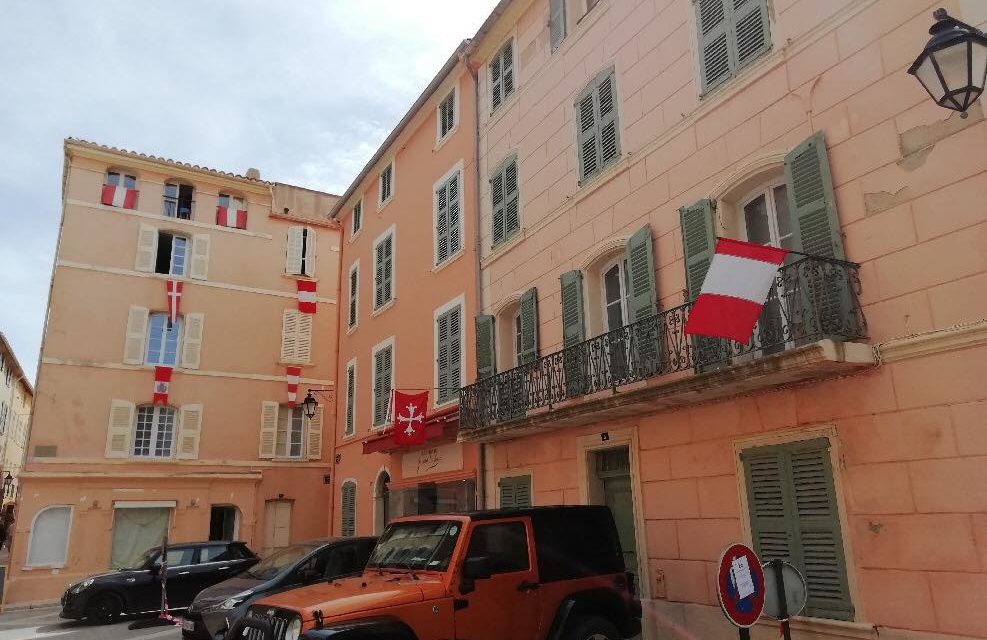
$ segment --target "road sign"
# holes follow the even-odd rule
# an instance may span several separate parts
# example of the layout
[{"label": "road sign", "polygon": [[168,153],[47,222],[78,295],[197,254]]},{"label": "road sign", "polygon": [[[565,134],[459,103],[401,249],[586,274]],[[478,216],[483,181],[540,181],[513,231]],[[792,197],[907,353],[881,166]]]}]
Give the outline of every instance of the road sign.
[{"label": "road sign", "polygon": [[[799,614],[805,606],[807,598],[807,587],[804,577],[793,565],[784,561],[776,560],[768,563],[764,566],[766,595],[764,605],[764,615],[768,616],[777,620],[784,620]],[[784,593],[784,603],[780,597]]]},{"label": "road sign", "polygon": [[718,574],[717,589],[720,605],[728,620],[737,627],[744,629],[751,627],[761,615],[764,606],[765,594],[765,581],[761,563],[752,549],[742,544],[733,544],[726,548],[720,558]]}]

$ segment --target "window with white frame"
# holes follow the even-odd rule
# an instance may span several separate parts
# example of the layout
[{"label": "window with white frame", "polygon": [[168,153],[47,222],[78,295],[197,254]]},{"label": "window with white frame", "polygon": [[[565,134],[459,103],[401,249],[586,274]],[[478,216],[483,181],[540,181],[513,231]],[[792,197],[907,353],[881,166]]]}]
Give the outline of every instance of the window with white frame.
[{"label": "window with white frame", "polygon": [[361,199],[353,206],[351,218],[351,237],[356,236],[362,228],[363,200]]},{"label": "window with white frame", "polygon": [[463,247],[463,239],[462,194],[461,190],[462,172],[457,168],[451,175],[437,186],[435,194],[435,266],[440,265],[459,253]]},{"label": "window with white frame", "polygon": [[394,364],[394,340],[391,338],[375,346],[373,352],[372,388],[373,410],[373,418],[372,423],[374,427],[380,427],[385,425],[389,422],[390,405],[393,386]]},{"label": "window with white frame", "polygon": [[394,162],[393,160],[379,173],[379,204],[383,204],[389,201],[393,195],[394,185]]},{"label": "window with white frame", "polygon": [[794,232],[789,208],[788,189],[783,177],[779,176],[776,180],[765,184],[758,188],[741,201],[742,225],[748,241],[753,243],[787,249],[794,249]]},{"label": "window with white frame", "polygon": [[356,359],[352,359],[347,365],[346,396],[346,412],[344,430],[344,436],[352,436],[355,432],[355,416],[356,404],[357,364]]},{"label": "window with white frame", "polygon": [[72,511],[70,506],[50,506],[43,509],[36,514],[31,526],[26,565],[33,567],[46,566],[59,567],[64,565],[66,560]]},{"label": "window with white frame", "polygon": [[145,364],[154,365],[177,366],[180,341],[182,330],[182,318],[176,318],[175,322],[169,322],[169,313],[152,313],[148,319],[148,327],[147,346],[145,356]]},{"label": "window with white frame", "polygon": [[514,42],[513,38],[506,42],[489,63],[491,88],[491,112],[496,111],[514,92],[516,87],[514,65]]},{"label": "window with white frame", "polygon": [[627,302],[628,270],[627,260],[623,256],[606,264],[601,271],[601,289],[605,324],[604,328],[607,332],[616,330],[628,324]]},{"label": "window with white frame", "polygon": [[145,405],[137,408],[133,439],[132,456],[142,458],[171,458],[175,436],[177,411],[172,407],[156,405]]},{"label": "window with white frame", "polygon": [[192,185],[176,183],[167,183],[164,185],[163,206],[163,215],[167,217],[188,220],[192,219],[194,188]]},{"label": "window with white frame", "polygon": [[188,257],[189,239],[184,236],[162,231],[158,231],[157,251],[155,263],[155,273],[176,276],[185,276],[188,266]]},{"label": "window with white frame", "polygon": [[351,266],[349,271],[348,284],[348,328],[352,329],[356,327],[358,323],[359,285],[359,260]]},{"label": "window with white frame", "polygon": [[379,237],[373,247],[374,275],[374,310],[378,310],[391,301],[394,295],[394,227],[392,226]]},{"label": "window with white frame", "polygon": [[437,116],[438,120],[438,139],[442,140],[455,128],[457,121],[457,91],[454,89],[439,104]]},{"label": "window with white frame", "polygon": [[304,450],[305,419],[302,407],[298,405],[291,407],[282,404],[278,413],[278,425],[275,446],[275,456],[279,458],[303,458]]}]

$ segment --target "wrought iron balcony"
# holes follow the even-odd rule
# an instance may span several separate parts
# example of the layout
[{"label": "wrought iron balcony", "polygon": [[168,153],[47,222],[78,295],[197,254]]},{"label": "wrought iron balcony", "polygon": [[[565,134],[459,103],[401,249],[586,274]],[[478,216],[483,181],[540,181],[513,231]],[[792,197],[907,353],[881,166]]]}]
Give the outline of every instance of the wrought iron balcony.
[{"label": "wrought iron balcony", "polygon": [[691,302],[534,360],[461,389],[460,396],[460,431],[468,431],[519,420],[532,410],[656,377],[693,370],[697,373],[728,367],[732,364],[768,356],[824,339],[851,341],[866,338],[867,326],[858,299],[860,291],[859,264],[818,257],[804,257],[780,268],[751,341],[743,344],[724,339],[687,336],[683,330],[692,306]]}]

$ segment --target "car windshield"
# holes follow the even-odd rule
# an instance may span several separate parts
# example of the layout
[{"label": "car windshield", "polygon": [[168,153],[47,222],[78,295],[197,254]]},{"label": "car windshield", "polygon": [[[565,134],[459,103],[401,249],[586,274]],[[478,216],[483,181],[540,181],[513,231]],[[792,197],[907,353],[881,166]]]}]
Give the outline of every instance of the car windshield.
[{"label": "car windshield", "polygon": [[444,571],[448,566],[463,523],[457,521],[428,520],[424,521],[395,523],[388,526],[375,548],[368,562],[368,567]]},{"label": "car windshield", "polygon": [[292,567],[317,547],[309,544],[301,544],[286,547],[275,551],[270,555],[262,559],[259,563],[243,574],[244,577],[265,580],[272,579],[286,569]]}]

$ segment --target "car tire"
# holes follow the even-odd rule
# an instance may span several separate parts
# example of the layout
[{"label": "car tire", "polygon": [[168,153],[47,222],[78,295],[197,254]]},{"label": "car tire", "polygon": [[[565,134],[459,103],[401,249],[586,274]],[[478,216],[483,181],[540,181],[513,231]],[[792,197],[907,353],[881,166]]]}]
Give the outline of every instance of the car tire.
[{"label": "car tire", "polygon": [[122,612],[122,603],[119,597],[112,593],[106,592],[107,593],[98,594],[91,598],[86,607],[86,620],[92,624],[109,624],[118,620]]},{"label": "car tire", "polygon": [[622,636],[616,626],[607,619],[597,616],[585,616],[573,620],[567,627],[567,631],[564,635],[565,640],[621,640]]}]

